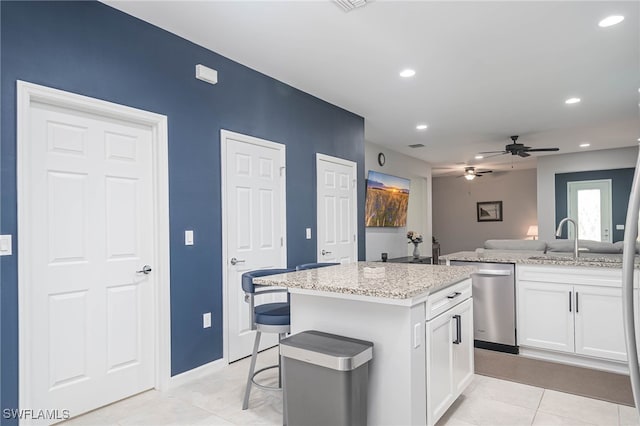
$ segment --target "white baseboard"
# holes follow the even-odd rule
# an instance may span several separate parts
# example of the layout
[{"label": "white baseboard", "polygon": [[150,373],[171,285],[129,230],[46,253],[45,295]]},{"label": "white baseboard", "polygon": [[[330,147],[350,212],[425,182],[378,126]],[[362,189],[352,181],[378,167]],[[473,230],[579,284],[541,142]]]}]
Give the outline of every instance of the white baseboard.
[{"label": "white baseboard", "polygon": [[204,377],[208,375],[219,371],[228,366],[227,361],[223,358],[222,358],[192,369],[171,377],[168,384],[168,389],[173,389],[175,388]]},{"label": "white baseboard", "polygon": [[573,354],[568,354],[531,348],[527,348],[520,346],[520,355],[525,357],[571,365],[615,373],[629,375],[628,368],[626,362],[612,361],[595,358],[585,357]]}]

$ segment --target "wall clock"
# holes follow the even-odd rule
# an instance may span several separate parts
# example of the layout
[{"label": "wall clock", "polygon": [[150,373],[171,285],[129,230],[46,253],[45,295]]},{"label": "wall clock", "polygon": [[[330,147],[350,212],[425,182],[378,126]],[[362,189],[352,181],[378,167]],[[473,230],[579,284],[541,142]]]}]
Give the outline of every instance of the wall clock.
[{"label": "wall clock", "polygon": [[385,156],[381,151],[378,155],[378,163],[380,166],[384,166],[386,160]]}]

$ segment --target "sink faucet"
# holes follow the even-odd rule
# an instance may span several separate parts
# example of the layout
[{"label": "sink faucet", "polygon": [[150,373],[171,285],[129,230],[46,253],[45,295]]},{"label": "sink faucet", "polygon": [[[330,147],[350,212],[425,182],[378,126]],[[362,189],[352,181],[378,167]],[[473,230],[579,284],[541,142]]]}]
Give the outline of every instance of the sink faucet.
[{"label": "sink faucet", "polygon": [[562,226],[567,222],[573,223],[575,236],[574,243],[574,259],[577,259],[579,255],[578,240],[578,227],[576,223],[573,219],[567,217],[567,218],[562,219],[559,224],[556,231],[556,235],[557,237],[561,236]]}]

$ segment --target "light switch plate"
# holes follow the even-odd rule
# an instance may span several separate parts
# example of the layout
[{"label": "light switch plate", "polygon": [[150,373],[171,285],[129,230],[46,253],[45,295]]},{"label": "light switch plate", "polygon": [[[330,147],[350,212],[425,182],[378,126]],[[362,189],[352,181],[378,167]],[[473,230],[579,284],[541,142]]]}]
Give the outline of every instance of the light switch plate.
[{"label": "light switch plate", "polygon": [[624,230],[625,226],[624,224],[617,224],[616,226],[616,230]]},{"label": "light switch plate", "polygon": [[194,245],[194,234],[193,230],[186,230],[185,233],[185,245],[189,246],[190,245]]},{"label": "light switch plate", "polygon": [[211,313],[209,312],[203,314],[203,328],[210,328],[212,323],[211,322]]},{"label": "light switch plate", "polygon": [[3,256],[12,255],[12,235],[0,235],[0,256]]},{"label": "light switch plate", "polygon": [[311,239],[312,235],[311,232],[311,228],[306,228],[306,239]]}]

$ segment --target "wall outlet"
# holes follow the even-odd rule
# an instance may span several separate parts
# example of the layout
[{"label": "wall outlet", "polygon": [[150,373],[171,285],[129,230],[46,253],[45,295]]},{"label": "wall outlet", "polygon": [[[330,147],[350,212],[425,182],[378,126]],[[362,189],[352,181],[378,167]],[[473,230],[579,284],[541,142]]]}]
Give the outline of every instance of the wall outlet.
[{"label": "wall outlet", "polygon": [[203,314],[203,328],[210,328],[212,324],[211,316],[211,312],[209,312]]},{"label": "wall outlet", "polygon": [[312,228],[306,228],[306,239],[310,239],[312,238],[311,229]]}]

